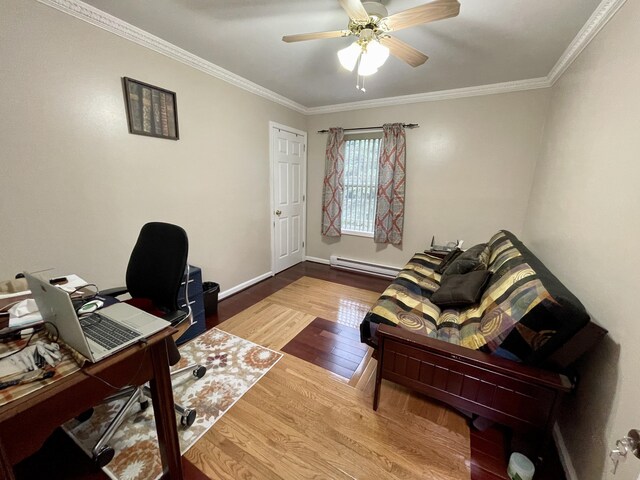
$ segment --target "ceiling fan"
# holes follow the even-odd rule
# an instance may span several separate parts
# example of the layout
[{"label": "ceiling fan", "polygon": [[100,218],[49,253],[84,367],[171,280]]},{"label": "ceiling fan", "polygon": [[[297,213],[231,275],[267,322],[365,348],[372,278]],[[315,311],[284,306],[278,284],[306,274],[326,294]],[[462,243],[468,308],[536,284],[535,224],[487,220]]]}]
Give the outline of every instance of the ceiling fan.
[{"label": "ceiling fan", "polygon": [[436,0],[426,4],[405,10],[389,16],[386,7],[377,1],[339,0],[341,6],[350,18],[347,29],[331,31],[290,35],[283,36],[282,40],[287,43],[317,39],[336,38],[354,36],[357,40],[350,46],[338,52],[338,56],[343,67],[352,72],[358,63],[358,76],[372,75],[386,60],[390,53],[414,67],[420,66],[428,59],[426,55],[401,40],[391,36],[393,32],[421,24],[457,16],[461,7],[458,0]]}]

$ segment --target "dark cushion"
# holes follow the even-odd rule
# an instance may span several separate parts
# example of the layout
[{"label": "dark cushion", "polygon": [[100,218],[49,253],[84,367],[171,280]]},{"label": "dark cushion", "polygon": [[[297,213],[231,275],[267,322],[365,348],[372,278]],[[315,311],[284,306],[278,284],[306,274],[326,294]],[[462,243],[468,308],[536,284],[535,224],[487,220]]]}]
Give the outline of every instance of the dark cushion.
[{"label": "dark cushion", "polygon": [[473,305],[478,303],[492,273],[487,270],[478,270],[463,274],[453,274],[445,276],[439,289],[434,292],[430,299],[432,303],[442,307],[463,307]]},{"label": "dark cushion", "polygon": [[454,260],[462,253],[462,249],[456,248],[448,253],[443,259],[439,266],[434,269],[436,273],[442,274],[445,270],[451,263]]},{"label": "dark cushion", "polygon": [[442,276],[446,276],[454,274],[464,274],[476,270],[487,269],[485,252],[487,248],[487,243],[482,243],[474,246],[464,252],[454,259],[444,271]]}]

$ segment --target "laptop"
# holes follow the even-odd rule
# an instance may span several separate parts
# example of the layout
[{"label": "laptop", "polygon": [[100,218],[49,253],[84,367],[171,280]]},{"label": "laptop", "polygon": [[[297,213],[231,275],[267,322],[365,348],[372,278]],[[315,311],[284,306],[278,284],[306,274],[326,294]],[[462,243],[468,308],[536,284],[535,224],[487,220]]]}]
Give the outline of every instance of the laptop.
[{"label": "laptop", "polygon": [[27,282],[44,321],[52,323],[57,328],[60,338],[71,347],[83,355],[92,362],[96,362],[145,338],[169,326],[168,322],[123,302],[114,304],[87,315],[78,316],[68,293],[59,288],[29,274],[25,272]]}]

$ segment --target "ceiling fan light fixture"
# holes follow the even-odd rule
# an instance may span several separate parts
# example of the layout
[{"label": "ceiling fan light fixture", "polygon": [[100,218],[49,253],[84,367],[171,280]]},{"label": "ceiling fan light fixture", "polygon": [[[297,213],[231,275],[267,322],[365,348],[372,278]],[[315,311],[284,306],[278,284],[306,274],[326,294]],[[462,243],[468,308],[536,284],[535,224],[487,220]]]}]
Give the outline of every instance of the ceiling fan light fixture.
[{"label": "ceiling fan light fixture", "polygon": [[366,52],[363,52],[360,58],[358,69],[358,76],[369,76],[375,74],[378,70],[378,66],[376,65],[375,58]]},{"label": "ceiling fan light fixture", "polygon": [[370,57],[372,62],[376,63],[376,68],[379,68],[385,63],[389,56],[389,49],[383,45],[379,43],[379,41],[375,40],[368,43],[366,51],[368,57]]},{"label": "ceiling fan light fixture", "polygon": [[368,43],[364,49],[363,47],[358,69],[358,75],[363,76],[368,76],[376,73],[381,66],[385,63],[389,55],[389,49],[379,43],[379,42],[375,40]]},{"label": "ceiling fan light fixture", "polygon": [[358,42],[353,42],[350,46],[338,51],[337,53],[340,63],[345,69],[349,71],[353,71],[355,67],[359,57],[362,52],[362,49]]}]

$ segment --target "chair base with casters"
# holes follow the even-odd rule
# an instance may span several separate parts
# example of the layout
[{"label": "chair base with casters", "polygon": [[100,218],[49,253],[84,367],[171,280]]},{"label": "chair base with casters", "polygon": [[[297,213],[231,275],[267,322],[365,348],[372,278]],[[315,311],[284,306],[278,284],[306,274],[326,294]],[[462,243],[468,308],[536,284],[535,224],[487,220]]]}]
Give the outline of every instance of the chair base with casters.
[{"label": "chair base with casters", "polygon": [[[146,385],[141,386],[136,386],[128,387],[105,399],[105,403],[122,399],[127,398],[126,402],[120,409],[100,438],[92,450],[92,455],[93,459],[100,468],[104,467],[113,459],[115,451],[108,443],[126,418],[127,413],[131,411],[136,403],[138,403],[142,412],[148,408],[151,395],[150,388]],[[176,403],[174,406],[176,411],[180,416],[180,423],[185,428],[190,427],[194,422],[198,414],[195,409],[186,408]],[[206,367],[198,364],[192,364],[170,373],[172,378],[178,377],[190,371],[192,375],[196,380],[202,378],[206,372]],[[92,409],[78,417],[79,421],[83,422],[89,419],[93,413]]]}]

